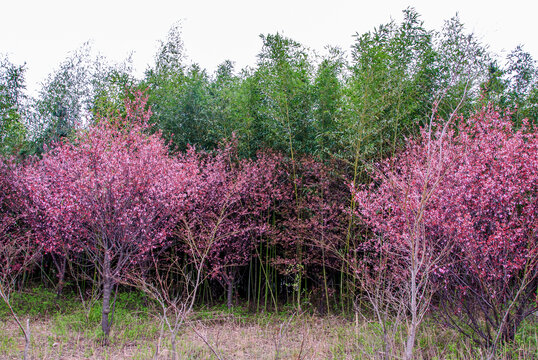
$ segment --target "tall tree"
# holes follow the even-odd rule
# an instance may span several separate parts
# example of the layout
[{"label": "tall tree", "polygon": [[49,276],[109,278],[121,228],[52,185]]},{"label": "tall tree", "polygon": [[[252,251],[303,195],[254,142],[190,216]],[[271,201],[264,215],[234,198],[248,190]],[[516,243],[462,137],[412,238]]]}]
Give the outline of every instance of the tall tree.
[{"label": "tall tree", "polygon": [[510,100],[510,106],[515,113],[513,115],[515,121],[520,124],[524,117],[536,122],[538,119],[538,67],[535,61],[529,53],[524,51],[522,47],[518,46],[507,56],[507,67],[506,72],[508,76],[507,93]]},{"label": "tall tree", "polygon": [[25,87],[24,82],[24,77],[25,67],[12,64],[7,57],[0,59],[0,155],[9,155],[20,151],[24,143],[26,135],[26,127],[23,122],[23,112],[25,97],[24,91]]},{"label": "tall tree", "polygon": [[256,120],[259,134],[253,134],[261,139],[261,146],[267,146],[277,150],[283,151],[291,155],[295,152],[303,153],[312,152],[313,148],[312,114],[311,77],[312,68],[306,50],[298,43],[277,33],[276,35],[260,35],[263,42],[262,50],[258,55],[258,66],[254,75],[257,86],[258,98],[260,102]]},{"label": "tall tree", "polygon": [[401,146],[404,136],[416,131],[418,122],[428,120],[434,96],[434,84],[436,73],[436,59],[432,39],[432,33],[424,28],[418,14],[412,9],[406,9],[404,13],[404,18],[400,25],[393,22],[381,26],[372,32],[356,36],[356,41],[352,50],[351,74],[347,86],[347,94],[350,104],[347,120],[343,123],[345,134],[345,151],[348,151],[347,157],[353,159],[360,155],[363,159],[390,153],[397,147]]},{"label": "tall tree", "polygon": [[151,248],[163,244],[172,230],[175,216],[180,209],[186,193],[183,180],[188,177],[189,170],[169,157],[165,143],[158,134],[147,135],[148,121],[151,114],[145,107],[147,99],[138,93],[133,101],[126,101],[126,116],[120,119],[103,119],[83,132],[79,133],[73,143],[59,143],[43,154],[43,158],[28,165],[21,179],[30,195],[32,203],[28,217],[46,250],[53,251],[58,247],[84,253],[95,266],[103,285],[102,329],[106,338],[109,334],[111,326],[110,311],[111,292],[125,270]]},{"label": "tall tree", "polygon": [[184,65],[183,43],[181,39],[180,25],[176,24],[170,29],[166,41],[162,43],[157,55],[154,67],[148,70],[141,86],[148,87],[149,102],[154,112],[152,120],[163,133],[164,137],[171,142],[174,151],[184,151],[190,145],[206,148],[212,148],[216,146],[219,140],[212,137],[213,125],[211,117],[211,105],[209,89],[210,80],[205,70],[194,64],[188,67]]},{"label": "tall tree", "polygon": [[226,61],[219,65],[209,86],[211,115],[210,113],[211,125],[209,131],[211,137],[218,140],[235,138],[237,142],[238,154],[243,157],[254,157],[258,149],[251,143],[252,133],[252,110],[249,105],[250,96],[249,79],[250,73],[246,70],[242,70],[239,75],[235,73],[234,64],[230,61]]},{"label": "tall tree", "polygon": [[317,69],[313,86],[313,113],[315,129],[316,149],[315,153],[323,157],[336,154],[341,148],[340,128],[345,112],[346,102],[344,96],[344,84],[347,64],[345,60],[343,52],[337,48],[330,48],[328,56],[323,58]]},{"label": "tall tree", "polygon": [[[277,33],[276,35],[260,35],[264,45],[258,56],[258,67],[254,75],[257,82],[256,94],[260,102],[257,107],[257,113],[254,122],[256,129],[255,137],[261,138],[261,144],[283,152],[291,159],[291,183],[293,184],[295,204],[298,210],[301,200],[298,185],[297,159],[298,154],[313,152],[315,142],[312,124],[312,95],[311,76],[312,68],[309,62],[307,52],[300,44]],[[296,242],[297,262],[298,266],[294,270],[299,277],[296,289],[297,308],[301,307],[303,260],[303,238],[299,237]]]},{"label": "tall tree", "polygon": [[90,43],[86,43],[78,49],[74,51],[50,74],[43,84],[38,97],[33,103],[33,111],[29,116],[33,146],[26,150],[31,154],[43,152],[45,147],[61,139],[71,136],[76,128],[87,126],[96,119],[97,113],[104,114],[108,112],[112,115],[121,109],[127,88],[133,84],[133,80],[130,74],[130,58],[119,64],[111,64],[104,57],[93,54]]},{"label": "tall tree", "polygon": [[365,263],[371,266],[366,271],[385,271],[397,295],[395,303],[411,315],[405,358],[411,358],[416,332],[435,290],[442,291],[439,299],[447,319],[457,329],[487,350],[487,358],[494,358],[498,342],[513,340],[517,329],[525,317],[536,310],[535,298],[538,284],[537,222],[538,204],[537,190],[538,182],[537,133],[525,122],[515,131],[511,119],[490,108],[485,108],[468,119],[460,118],[452,129],[442,123],[422,128],[421,136],[409,142],[403,152],[379,164],[374,171],[374,182],[355,191],[358,204],[357,211],[372,232],[360,248],[365,254]]},{"label": "tall tree", "polygon": [[441,31],[435,33],[434,39],[436,54],[436,65],[437,71],[433,85],[435,106],[438,115],[442,118],[449,119],[456,110],[468,117],[477,110],[477,100],[481,97],[480,86],[487,78],[488,68],[492,61],[491,56],[487,49],[477,38],[475,34],[466,32],[465,27],[457,15],[445,22]]}]

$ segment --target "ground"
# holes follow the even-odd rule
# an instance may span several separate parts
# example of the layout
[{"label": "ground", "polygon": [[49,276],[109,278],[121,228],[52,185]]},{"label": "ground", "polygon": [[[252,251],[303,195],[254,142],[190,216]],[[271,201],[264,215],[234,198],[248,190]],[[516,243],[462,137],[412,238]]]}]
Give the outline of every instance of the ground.
[{"label": "ground", "polygon": [[[282,309],[278,312],[257,311],[252,313],[245,304],[230,311],[221,306],[198,308],[177,338],[178,359],[305,359],[382,359],[381,329],[366,312],[355,318],[351,316],[321,315],[308,311],[298,314],[292,308]],[[15,310],[24,318],[29,317],[32,336],[31,359],[171,359],[170,334],[162,330],[157,310],[139,293],[129,292],[119,295],[112,332],[108,345],[104,345],[99,323],[100,315],[100,302],[80,301],[70,295],[58,301],[50,290],[37,288],[29,292],[14,295]],[[457,333],[437,323],[432,313],[424,323],[417,341],[416,354],[418,359],[473,359],[479,357],[479,353],[469,356],[472,346]],[[525,360],[538,359],[538,319],[533,317],[527,321],[518,334],[517,344],[501,353],[499,358]],[[20,359],[24,345],[24,339],[15,322],[9,317],[5,307],[0,307],[0,359]],[[402,334],[396,336],[396,346],[403,344]]]}]

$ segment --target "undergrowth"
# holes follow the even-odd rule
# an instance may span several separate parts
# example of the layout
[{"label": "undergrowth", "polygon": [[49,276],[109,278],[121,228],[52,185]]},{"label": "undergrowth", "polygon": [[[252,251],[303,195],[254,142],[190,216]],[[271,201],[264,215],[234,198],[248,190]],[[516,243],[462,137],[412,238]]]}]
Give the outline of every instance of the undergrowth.
[{"label": "undergrowth", "polygon": [[[327,315],[321,316],[307,310],[297,314],[292,308],[283,307],[279,312],[251,312],[247,306],[235,306],[230,310],[224,305],[198,307],[177,337],[178,358],[199,359],[217,359],[205,342],[214,348],[221,359],[283,359],[287,358],[306,359],[383,359],[382,328],[366,312],[359,322],[355,323],[351,314],[345,316]],[[100,325],[101,313],[101,303],[95,302],[91,308],[85,308],[75,294],[69,293],[57,297],[54,291],[43,287],[35,287],[26,291],[14,293],[11,300],[15,311],[23,318],[29,318],[32,331],[32,358],[49,359],[65,358],[80,359],[126,358],[135,359],[161,358],[166,359],[170,357],[170,342],[160,323],[157,306],[138,291],[123,291],[118,293],[110,342],[105,346]],[[429,317],[422,325],[417,342],[416,359],[436,359],[440,360],[479,359],[482,355],[479,349],[458,333],[435,321],[433,317]],[[529,360],[538,358],[538,319],[532,315],[521,327],[517,334],[515,342],[500,348],[498,359]],[[19,359],[24,339],[10,318],[7,309],[3,303],[0,307],[0,359]],[[401,330],[397,332],[394,343],[396,348],[403,347],[403,324]]]}]

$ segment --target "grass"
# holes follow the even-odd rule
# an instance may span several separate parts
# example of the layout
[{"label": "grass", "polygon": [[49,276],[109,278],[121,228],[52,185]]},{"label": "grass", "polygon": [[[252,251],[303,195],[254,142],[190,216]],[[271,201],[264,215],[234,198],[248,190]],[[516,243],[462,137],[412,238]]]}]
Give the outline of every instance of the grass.
[{"label": "grass", "polygon": [[[198,308],[189,322],[176,339],[179,359],[216,359],[201,337],[205,339],[223,359],[380,359],[382,347],[380,326],[366,317],[357,326],[350,318],[335,316],[319,316],[307,313],[293,314],[291,309],[273,313],[250,313],[246,307],[236,307],[231,311],[222,306]],[[30,317],[32,334],[31,359],[151,359],[158,352],[157,359],[169,359],[170,340],[165,333],[161,336],[161,325],[157,316],[157,308],[138,292],[125,292],[118,295],[115,317],[109,344],[104,346],[100,326],[101,307],[98,302],[87,312],[74,295],[57,298],[53,292],[45,288],[35,288],[29,291],[12,295],[14,308],[23,318]],[[417,341],[416,359],[470,359],[471,345],[458,334],[429,319],[424,322]],[[538,359],[538,320],[532,317],[518,331],[515,343],[500,350],[499,359]],[[10,317],[5,306],[0,306],[0,359],[19,359],[24,345],[22,335]],[[402,347],[404,337],[397,334],[396,347]]]}]

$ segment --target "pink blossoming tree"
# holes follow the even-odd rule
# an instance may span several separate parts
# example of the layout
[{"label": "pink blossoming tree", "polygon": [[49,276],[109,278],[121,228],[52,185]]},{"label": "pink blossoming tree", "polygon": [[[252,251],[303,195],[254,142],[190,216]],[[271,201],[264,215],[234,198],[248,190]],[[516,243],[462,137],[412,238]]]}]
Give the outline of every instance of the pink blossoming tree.
[{"label": "pink blossoming tree", "polygon": [[437,235],[454,239],[455,248],[451,254],[452,264],[441,269],[445,284],[441,298],[443,313],[448,322],[486,349],[489,358],[493,358],[499,342],[512,341],[520,324],[528,315],[537,310],[536,293],[538,285],[538,135],[535,127],[524,121],[521,127],[515,128],[510,118],[492,109],[483,109],[473,117],[459,125],[454,151],[460,155],[457,167],[448,177],[439,194],[438,212],[443,221]]},{"label": "pink blossoming tree", "polygon": [[151,249],[165,243],[176,223],[176,217],[186,196],[185,180],[192,170],[168,156],[166,145],[158,134],[148,135],[150,111],[146,109],[146,98],[140,93],[136,93],[133,101],[127,100],[125,105],[126,115],[115,119],[100,119],[98,123],[79,133],[74,142],[56,144],[38,160],[27,165],[22,179],[30,194],[32,205],[29,212],[40,243],[49,251],[53,252],[59,249],[83,253],[96,267],[102,281],[103,301],[101,326],[106,338],[111,328],[110,308],[111,291],[122,275],[123,271],[139,260]]},{"label": "pink blossoming tree", "polygon": [[[515,129],[510,119],[489,108],[484,108],[468,120],[459,119],[453,129],[423,129],[421,138],[410,142],[401,154],[378,165],[372,176],[374,181],[370,186],[354,190],[360,215],[371,231],[371,235],[359,251],[364,252],[366,261],[356,267],[358,272],[386,273],[391,286],[402,294],[395,302],[402,301],[411,317],[409,334],[413,335],[435,292],[441,290],[440,301],[451,324],[487,349],[490,358],[495,355],[495,348],[500,340],[511,341],[520,322],[536,308],[535,300],[538,270],[537,236],[538,224],[538,138],[535,128],[524,122],[522,127]],[[406,358],[411,358],[414,336],[409,336],[406,346]],[[377,277],[364,277],[373,281]]]},{"label": "pink blossoming tree", "polygon": [[416,140],[411,139],[403,152],[376,165],[371,173],[373,181],[369,185],[354,189],[358,215],[364,222],[370,231],[365,240],[349,256],[348,263],[356,278],[360,283],[375,313],[383,328],[386,358],[390,357],[388,351],[397,351],[389,345],[393,341],[388,334],[396,328],[389,328],[390,324],[400,322],[404,313],[409,315],[405,317],[407,332],[403,359],[412,359],[417,332],[428,309],[437,285],[434,278],[435,273],[447,258],[452,242],[435,230],[442,226],[443,220],[439,213],[442,206],[439,201],[439,193],[445,183],[447,175],[454,170],[454,161],[459,157],[453,148],[453,134],[447,125],[435,127],[432,122],[432,126],[422,129],[420,137]]},{"label": "pink blossoming tree", "polygon": [[12,317],[23,333],[25,340],[24,359],[28,359],[31,340],[30,328],[28,319],[25,327],[11,305],[11,294],[15,290],[16,280],[40,258],[40,249],[36,245],[31,233],[21,220],[25,207],[24,194],[17,191],[16,180],[17,167],[0,157],[0,299],[8,308]]}]

